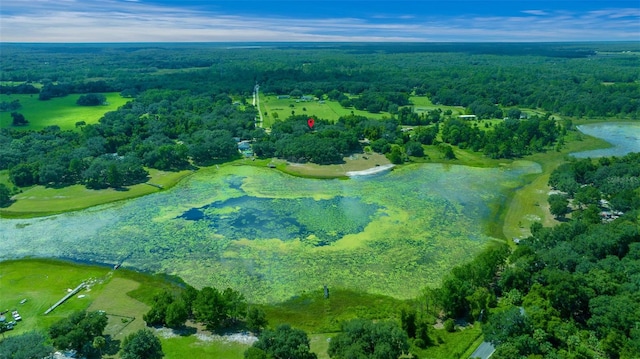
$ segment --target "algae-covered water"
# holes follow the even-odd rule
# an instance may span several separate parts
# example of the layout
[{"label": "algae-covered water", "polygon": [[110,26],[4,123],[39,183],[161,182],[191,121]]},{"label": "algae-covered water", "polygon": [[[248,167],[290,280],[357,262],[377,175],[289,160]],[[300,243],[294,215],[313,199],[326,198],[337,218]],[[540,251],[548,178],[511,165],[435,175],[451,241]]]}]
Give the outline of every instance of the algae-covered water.
[{"label": "algae-covered water", "polygon": [[495,168],[476,168],[452,165],[428,164],[406,166],[386,174],[343,180],[320,180],[292,177],[272,169],[247,166],[225,166],[203,170],[194,174],[172,189],[132,200],[44,218],[21,220],[0,219],[0,260],[28,256],[65,258],[106,263],[124,262],[123,266],[178,275],[196,287],[207,285],[240,289],[250,300],[261,302],[282,300],[305,291],[321,288],[324,284],[407,298],[417,295],[422,287],[438,283],[445,273],[461,261],[469,260],[492,239],[485,234],[485,222],[494,215],[491,210],[495,204],[505,202],[508,192],[522,185],[524,175],[541,172],[536,163],[517,161],[511,165]]}]

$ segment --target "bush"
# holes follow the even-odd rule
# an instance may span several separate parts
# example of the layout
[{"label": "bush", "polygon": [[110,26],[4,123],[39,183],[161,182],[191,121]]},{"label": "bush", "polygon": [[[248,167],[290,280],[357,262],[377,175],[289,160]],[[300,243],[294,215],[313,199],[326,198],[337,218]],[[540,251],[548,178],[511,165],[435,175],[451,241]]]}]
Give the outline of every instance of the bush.
[{"label": "bush", "polygon": [[103,104],[107,101],[105,95],[101,94],[90,94],[92,93],[80,96],[76,102],[78,105],[83,106],[98,106]]},{"label": "bush", "polygon": [[453,319],[449,318],[444,323],[444,327],[446,331],[451,333],[454,332],[455,332],[455,323]]}]

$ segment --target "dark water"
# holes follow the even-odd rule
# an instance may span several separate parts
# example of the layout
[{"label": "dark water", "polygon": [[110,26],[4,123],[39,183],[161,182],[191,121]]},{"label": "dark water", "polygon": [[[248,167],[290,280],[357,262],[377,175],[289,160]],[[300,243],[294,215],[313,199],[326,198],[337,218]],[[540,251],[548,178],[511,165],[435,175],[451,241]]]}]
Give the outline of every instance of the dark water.
[{"label": "dark water", "polygon": [[348,234],[360,233],[378,213],[380,206],[364,203],[358,198],[338,196],[330,199],[322,200],[316,200],[309,198],[286,199],[280,198],[262,198],[245,195],[240,197],[231,198],[224,201],[217,201],[203,207],[189,209],[177,218],[193,221],[207,221],[212,229],[219,234],[234,240],[245,239],[264,239],[277,238],[284,241],[288,241],[298,239],[309,242],[316,246],[326,245],[338,240]]}]

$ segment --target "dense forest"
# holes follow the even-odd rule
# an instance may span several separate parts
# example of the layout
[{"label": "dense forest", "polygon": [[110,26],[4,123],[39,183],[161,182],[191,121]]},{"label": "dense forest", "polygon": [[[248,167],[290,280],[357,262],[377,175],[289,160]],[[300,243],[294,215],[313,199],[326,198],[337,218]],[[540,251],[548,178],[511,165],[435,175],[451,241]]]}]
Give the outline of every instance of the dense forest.
[{"label": "dense forest", "polygon": [[[0,87],[0,93],[38,93],[42,100],[70,93],[91,93],[117,91],[132,96],[150,89],[167,89],[190,90],[196,93],[225,93],[249,96],[257,81],[265,93],[288,94],[295,89],[307,94],[318,92],[328,94],[333,90],[358,96],[353,105],[373,112],[407,104],[407,94],[428,95],[436,103],[482,109],[494,105],[534,108],[567,116],[631,116],[638,119],[640,91],[638,84],[640,59],[628,51],[638,51],[638,43],[580,44],[460,44],[324,44],[319,48],[313,44],[263,44],[251,49],[212,44],[165,44],[153,45],[137,44],[104,46],[92,45],[35,45],[2,44],[3,66],[0,72],[0,81],[28,82],[17,86],[5,85]],[[29,82],[43,83],[42,90],[31,86]]]},{"label": "dense forest", "polygon": [[619,158],[602,158],[597,161],[588,159],[572,161],[554,171],[549,184],[566,197],[571,218],[554,228],[544,228],[539,224],[533,226],[531,237],[520,241],[518,248],[511,254],[493,290],[501,294],[503,306],[489,317],[488,322],[483,328],[485,338],[498,346],[494,358],[542,357],[547,358],[636,358],[640,356],[640,219],[640,155],[636,153]]}]

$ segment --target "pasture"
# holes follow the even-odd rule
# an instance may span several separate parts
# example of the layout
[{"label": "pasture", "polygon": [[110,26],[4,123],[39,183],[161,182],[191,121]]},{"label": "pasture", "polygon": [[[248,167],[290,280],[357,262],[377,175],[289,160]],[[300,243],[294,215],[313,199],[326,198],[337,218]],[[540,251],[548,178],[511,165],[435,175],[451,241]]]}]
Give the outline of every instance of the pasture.
[{"label": "pasture", "polygon": [[303,101],[292,98],[286,99],[279,99],[274,95],[261,95],[260,107],[263,113],[267,113],[264,117],[264,127],[271,127],[273,123],[279,119],[283,120],[291,116],[293,111],[295,115],[306,115],[317,118],[331,120],[335,121],[342,116],[353,114],[378,119],[385,117],[392,117],[388,112],[372,113],[352,108],[344,108],[336,101],[326,100],[322,101]]},{"label": "pasture", "polygon": [[46,101],[39,101],[37,95],[22,95],[14,94],[12,95],[0,94],[0,102],[10,102],[18,99],[23,107],[15,111],[24,115],[25,119],[30,122],[27,126],[13,127],[12,122],[11,111],[7,112],[0,112],[0,128],[14,128],[23,129],[40,130],[48,126],[57,125],[63,130],[72,130],[76,129],[75,122],[84,121],[88,124],[95,123],[107,112],[113,111],[130,101],[130,99],[124,98],[115,93],[105,93],[108,105],[98,106],[80,106],[75,103],[81,95],[79,94],[73,94],[58,98],[54,98]]}]

